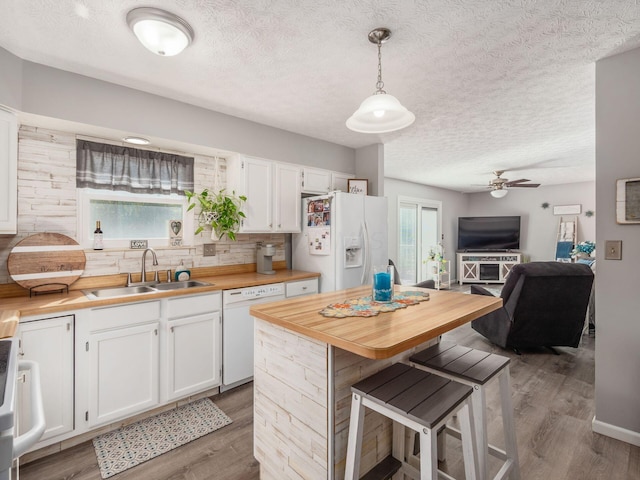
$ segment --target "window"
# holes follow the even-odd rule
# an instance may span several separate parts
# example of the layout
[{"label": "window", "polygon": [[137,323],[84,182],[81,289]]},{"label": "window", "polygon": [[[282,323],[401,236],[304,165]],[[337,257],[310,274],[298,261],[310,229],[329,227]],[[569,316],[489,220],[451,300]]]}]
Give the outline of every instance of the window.
[{"label": "window", "polygon": [[91,248],[93,244],[93,233],[95,229],[96,221],[100,221],[104,236],[104,248],[130,248],[130,240],[147,240],[150,247],[169,247],[169,237],[170,221],[175,220],[182,222],[183,245],[193,244],[193,215],[186,212],[187,202],[185,196],[154,194],[136,194],[89,189],[78,189],[78,241],[84,248]]},{"label": "window", "polygon": [[426,266],[423,262],[427,257],[430,249],[440,241],[441,221],[441,202],[437,201],[398,196],[398,239],[397,266],[403,284],[414,284],[427,279]]}]

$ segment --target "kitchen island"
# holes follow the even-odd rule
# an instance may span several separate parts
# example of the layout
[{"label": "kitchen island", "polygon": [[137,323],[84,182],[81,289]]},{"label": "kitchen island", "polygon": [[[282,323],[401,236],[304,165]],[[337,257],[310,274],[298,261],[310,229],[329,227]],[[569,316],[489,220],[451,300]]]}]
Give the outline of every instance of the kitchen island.
[{"label": "kitchen island", "polygon": [[[371,317],[326,318],[317,312],[329,305],[369,295],[371,287],[366,286],[255,306],[250,311],[255,320],[254,351],[254,455],[261,464],[261,479],[343,479],[351,401],[350,385],[394,363],[404,361],[415,352],[434,343],[441,334],[501,307],[501,298],[396,286],[396,292],[416,290],[429,293],[429,300],[405,308]],[[365,426],[360,472],[366,472],[391,453],[391,422],[376,414],[368,414]]]}]

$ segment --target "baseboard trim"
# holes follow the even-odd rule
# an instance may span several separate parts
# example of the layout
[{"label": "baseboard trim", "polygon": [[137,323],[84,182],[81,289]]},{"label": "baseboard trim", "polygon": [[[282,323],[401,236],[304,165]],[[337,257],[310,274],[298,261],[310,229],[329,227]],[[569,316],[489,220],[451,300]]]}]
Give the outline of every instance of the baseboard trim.
[{"label": "baseboard trim", "polygon": [[636,432],[613,425],[596,420],[595,415],[592,421],[592,428],[593,432],[600,434],[640,447],[640,432]]}]

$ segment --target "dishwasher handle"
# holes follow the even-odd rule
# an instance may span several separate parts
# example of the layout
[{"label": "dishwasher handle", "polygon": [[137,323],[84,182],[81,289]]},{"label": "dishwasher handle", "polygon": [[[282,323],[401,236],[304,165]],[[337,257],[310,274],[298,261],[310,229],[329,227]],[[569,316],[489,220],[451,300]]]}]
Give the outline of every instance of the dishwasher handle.
[{"label": "dishwasher handle", "polygon": [[26,360],[19,360],[18,365],[18,371],[31,371],[31,389],[30,404],[31,420],[32,424],[30,429],[23,434],[16,437],[13,443],[13,459],[18,458],[39,441],[43,434],[46,427],[42,393],[41,387],[39,366],[37,362]]}]

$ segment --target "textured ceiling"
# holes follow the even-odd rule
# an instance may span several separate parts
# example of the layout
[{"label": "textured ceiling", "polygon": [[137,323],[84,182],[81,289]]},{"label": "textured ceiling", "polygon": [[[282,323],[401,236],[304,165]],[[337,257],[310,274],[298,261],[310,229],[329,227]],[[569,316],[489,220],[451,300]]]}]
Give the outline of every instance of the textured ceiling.
[{"label": "textured ceiling", "polygon": [[[593,180],[595,152],[595,60],[640,46],[640,3],[633,0],[332,0],[155,0],[151,3],[135,3],[129,0],[0,0],[0,45],[24,59],[151,92],[290,131],[353,147],[384,142],[386,176],[463,191],[473,191],[492,178],[491,170],[507,170],[504,176],[512,179],[526,177],[544,185]],[[384,88],[417,115],[415,124],[401,131],[382,135],[357,134],[345,128],[345,121],[375,88],[377,64],[376,48],[366,40],[369,30],[381,26],[389,27],[394,34],[382,50]],[[196,32],[195,42],[177,58],[153,56],[138,43],[124,21],[127,11],[136,6],[153,6],[174,12],[188,21]]]}]

